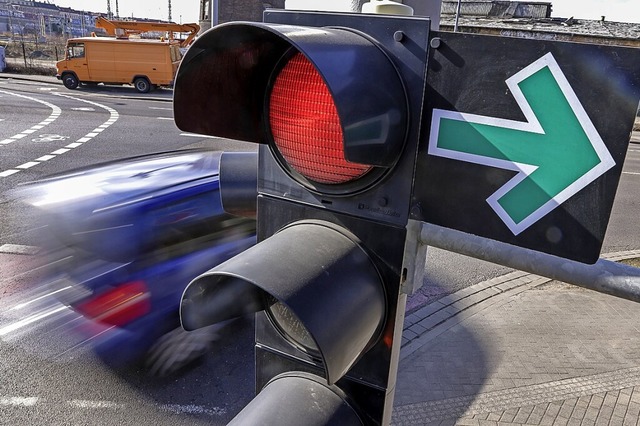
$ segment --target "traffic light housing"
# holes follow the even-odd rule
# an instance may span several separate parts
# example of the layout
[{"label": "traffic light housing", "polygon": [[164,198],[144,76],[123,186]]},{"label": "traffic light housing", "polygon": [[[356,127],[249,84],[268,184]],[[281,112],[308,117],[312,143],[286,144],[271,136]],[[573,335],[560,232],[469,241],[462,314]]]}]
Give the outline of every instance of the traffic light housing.
[{"label": "traffic light housing", "polygon": [[[193,280],[184,292],[180,313],[184,329],[194,329],[247,313],[256,312],[256,389],[259,394],[236,418],[237,423],[296,424],[303,418],[310,424],[386,424],[390,421],[406,297],[400,289],[405,276],[402,264],[424,94],[430,20],[426,18],[282,11],[265,11],[265,23],[230,23],[217,26],[200,37],[186,54],[179,69],[174,92],[174,112],[177,126],[186,131],[259,143],[257,187],[258,245]],[[225,200],[225,178],[221,175],[221,191]]]}]

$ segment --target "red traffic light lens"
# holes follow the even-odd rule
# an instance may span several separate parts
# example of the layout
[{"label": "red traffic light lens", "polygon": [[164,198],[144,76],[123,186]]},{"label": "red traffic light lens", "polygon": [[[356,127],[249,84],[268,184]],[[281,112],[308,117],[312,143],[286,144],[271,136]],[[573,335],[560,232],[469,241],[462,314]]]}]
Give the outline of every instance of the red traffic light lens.
[{"label": "red traffic light lens", "polygon": [[269,121],[274,142],[279,152],[290,167],[309,180],[323,184],[342,184],[358,179],[371,170],[371,166],[349,162],[345,159],[343,143],[343,133],[338,113],[332,96],[322,77],[311,62],[302,53],[297,53],[287,63],[276,78],[271,91],[269,109]]}]

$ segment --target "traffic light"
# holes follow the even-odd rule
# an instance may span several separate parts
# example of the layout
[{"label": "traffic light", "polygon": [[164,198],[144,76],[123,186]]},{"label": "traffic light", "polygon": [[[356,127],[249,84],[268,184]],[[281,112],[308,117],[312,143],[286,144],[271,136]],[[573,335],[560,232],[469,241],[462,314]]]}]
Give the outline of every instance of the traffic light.
[{"label": "traffic light", "polygon": [[[237,424],[388,424],[391,416],[406,297],[400,289],[406,276],[402,266],[425,86],[430,22],[429,18],[272,10],[264,13],[265,23],[230,23],[217,26],[201,36],[188,51],[179,69],[174,90],[174,113],[177,126],[186,131],[258,143],[257,208],[258,244],[192,281],[185,291],[180,308],[183,328],[192,330],[248,313],[256,313],[256,398],[233,420]],[[224,203],[227,183],[223,174],[220,184]]]}]

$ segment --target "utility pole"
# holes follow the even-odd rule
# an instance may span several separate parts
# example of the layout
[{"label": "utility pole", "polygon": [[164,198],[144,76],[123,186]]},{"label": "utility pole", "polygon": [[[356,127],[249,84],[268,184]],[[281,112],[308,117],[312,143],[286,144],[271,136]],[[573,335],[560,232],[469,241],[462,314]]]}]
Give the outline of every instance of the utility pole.
[{"label": "utility pole", "polygon": [[107,18],[111,20],[113,17],[111,10],[111,4],[110,0],[107,0]]},{"label": "utility pole", "polygon": [[12,11],[13,5],[11,5],[11,9],[9,8],[7,8],[8,15],[9,21],[9,29],[11,40],[13,40],[13,35],[14,35],[12,18],[13,10]]},{"label": "utility pole", "polygon": [[116,19],[119,19],[119,11],[118,0],[115,0],[116,14]]},{"label": "utility pole", "polygon": [[171,22],[172,22],[172,17],[171,4],[171,0],[168,0],[168,21]]}]

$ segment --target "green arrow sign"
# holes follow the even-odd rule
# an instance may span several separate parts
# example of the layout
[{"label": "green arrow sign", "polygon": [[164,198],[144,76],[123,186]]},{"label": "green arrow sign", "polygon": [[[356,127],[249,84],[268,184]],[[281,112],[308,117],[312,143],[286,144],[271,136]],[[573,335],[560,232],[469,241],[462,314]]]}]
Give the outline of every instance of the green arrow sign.
[{"label": "green arrow sign", "polygon": [[431,155],[516,171],[517,175],[486,200],[515,236],[522,232],[614,166],[615,162],[551,53],[548,53],[508,79],[506,83],[527,120],[522,122],[444,110],[434,109],[430,135],[428,153]]}]

